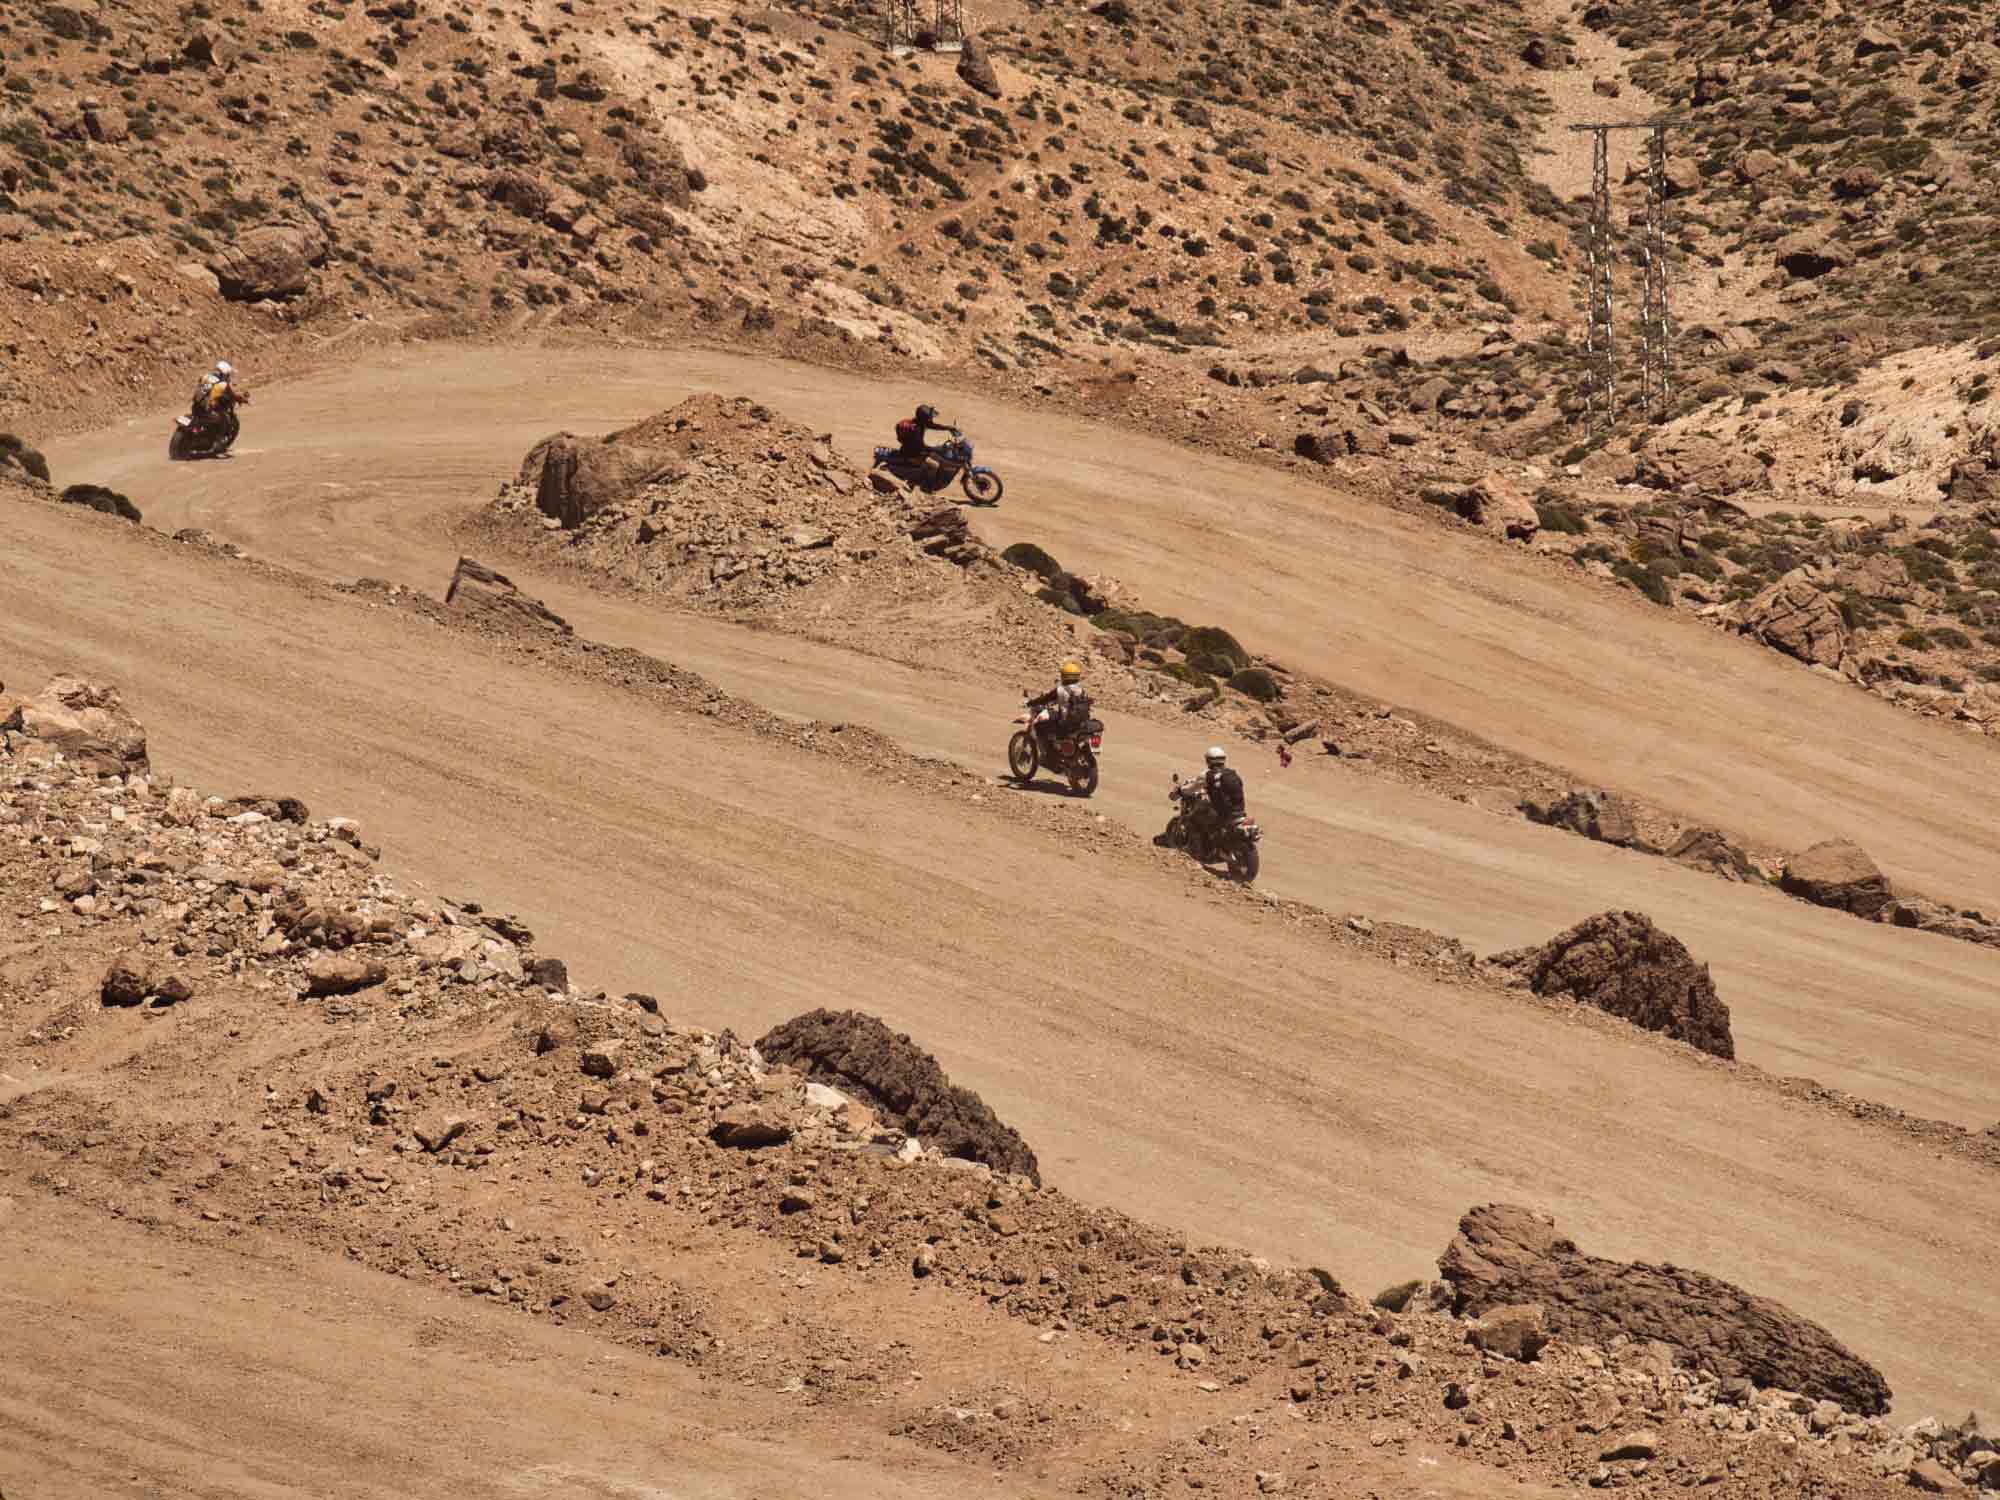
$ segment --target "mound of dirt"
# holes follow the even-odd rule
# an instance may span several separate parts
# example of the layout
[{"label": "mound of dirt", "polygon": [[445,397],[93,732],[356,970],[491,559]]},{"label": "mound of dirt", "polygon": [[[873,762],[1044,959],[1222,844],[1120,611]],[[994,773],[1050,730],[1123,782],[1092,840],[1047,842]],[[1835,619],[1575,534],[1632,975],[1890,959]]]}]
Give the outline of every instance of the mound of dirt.
[{"label": "mound of dirt", "polygon": [[1438,1265],[1452,1292],[1454,1313],[1475,1319],[1501,1308],[1540,1305],[1547,1332],[1565,1340],[1605,1343],[1620,1333],[1633,1340],[1657,1340],[1672,1349],[1675,1363],[1839,1403],[1845,1409],[1873,1415],[1888,1410],[1891,1392],[1880,1372],[1839,1343],[1828,1331],[1775,1302],[1698,1271],[1664,1264],[1622,1263],[1582,1255],[1573,1242],[1557,1235],[1553,1218],[1517,1206],[1491,1204],[1468,1211]]},{"label": "mound of dirt", "polygon": [[794,1018],[769,1031],[756,1045],[768,1060],[788,1064],[808,1076],[861,1092],[877,1109],[899,1120],[905,1129],[950,1156],[981,1162],[997,1172],[1017,1173],[1040,1184],[1037,1158],[1017,1132],[1000,1120],[975,1092],[953,1085],[934,1058],[904,1034],[894,1033],[877,1018],[857,1012],[819,1009]]},{"label": "mound of dirt", "polygon": [[558,434],[536,445],[524,459],[517,487],[501,493],[501,512],[523,512],[529,504],[562,528],[561,538],[577,561],[677,599],[735,610],[773,607],[815,583],[844,583],[876,596],[900,592],[900,571],[934,557],[968,568],[991,563],[991,554],[973,538],[956,508],[890,483],[884,488],[833,449],[830,436],[812,433],[749,398],[702,394],[599,440]]},{"label": "mound of dirt", "polygon": [[77,766],[101,775],[143,774],[148,768],[145,731],[126,709],[116,688],[61,674],[50,681],[41,694],[14,704],[0,721],[0,743],[22,756],[61,756]]},{"label": "mound of dirt", "polygon": [[1662,1032],[1712,1055],[1733,1060],[1734,1048],[1728,1008],[1715,991],[1707,965],[1697,963],[1679,940],[1657,928],[1644,913],[1609,911],[1585,920],[1537,949],[1515,950],[1492,957],[1488,963],[1515,976],[1513,981],[1543,996],[1566,996],[1622,1018],[1646,1030]]}]

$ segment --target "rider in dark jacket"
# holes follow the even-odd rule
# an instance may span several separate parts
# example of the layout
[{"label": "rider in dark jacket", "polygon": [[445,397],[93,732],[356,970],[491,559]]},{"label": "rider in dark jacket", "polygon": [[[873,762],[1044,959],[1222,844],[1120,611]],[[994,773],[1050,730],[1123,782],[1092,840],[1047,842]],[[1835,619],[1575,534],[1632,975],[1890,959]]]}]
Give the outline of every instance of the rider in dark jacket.
[{"label": "rider in dark jacket", "polygon": [[936,409],[927,403],[918,406],[913,417],[898,421],[895,430],[900,458],[922,468],[922,484],[927,487],[937,480],[942,472],[942,466],[924,439],[928,431],[950,431],[949,425],[938,422]]},{"label": "rider in dark jacket", "polygon": [[1226,765],[1226,753],[1221,746],[1211,746],[1206,753],[1206,770],[1203,781],[1211,835],[1219,833],[1245,814],[1246,806],[1244,787],[1240,775]]}]

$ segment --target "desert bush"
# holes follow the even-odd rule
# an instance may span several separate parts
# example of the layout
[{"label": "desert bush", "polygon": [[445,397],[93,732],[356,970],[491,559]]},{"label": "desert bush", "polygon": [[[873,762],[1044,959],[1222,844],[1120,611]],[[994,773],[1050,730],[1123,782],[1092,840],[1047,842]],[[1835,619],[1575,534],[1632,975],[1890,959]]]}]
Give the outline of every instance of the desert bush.
[{"label": "desert bush", "polygon": [[1911,650],[1927,650],[1932,642],[1922,629],[1911,628],[1900,632],[1896,639],[1898,645]]},{"label": "desert bush", "polygon": [[142,512],[126,495],[95,484],[79,484],[69,486],[61,492],[59,498],[62,503],[81,505],[104,514],[117,516],[136,523],[142,520]]},{"label": "desert bush", "polygon": [[1205,690],[1214,688],[1214,679],[1185,662],[1163,664],[1158,670],[1164,675],[1191,686]]},{"label": "desert bush", "polygon": [[1062,571],[1055,559],[1043,549],[1031,542],[1017,542],[1004,549],[1001,554],[1003,560],[1047,580],[1052,579]]},{"label": "desert bush", "polygon": [[1259,702],[1271,702],[1281,696],[1281,688],[1275,676],[1265,668],[1247,667],[1234,673],[1228,680],[1228,687]]},{"label": "desert bush", "polygon": [[50,473],[45,457],[37,450],[27,446],[25,442],[11,433],[0,434],[0,464],[13,463],[44,483],[49,481]]},{"label": "desert bush", "polygon": [[1630,583],[1640,592],[1657,604],[1664,606],[1671,604],[1671,595],[1665,578],[1654,572],[1648,567],[1629,562],[1622,562],[1615,565],[1613,571],[1616,576]]},{"label": "desert bush", "polygon": [[1588,521],[1575,508],[1562,501],[1536,501],[1535,508],[1541,528],[1552,533],[1571,534],[1586,534],[1589,529]]},{"label": "desert bush", "polygon": [[1972,644],[1971,638],[1963,631],[1951,626],[1933,627],[1928,633],[1936,645],[1959,650],[1969,649]]},{"label": "desert bush", "polygon": [[1191,659],[1204,655],[1221,656],[1238,669],[1251,665],[1250,655],[1228,631],[1217,626],[1190,628],[1181,638],[1179,645],[1184,655]]}]

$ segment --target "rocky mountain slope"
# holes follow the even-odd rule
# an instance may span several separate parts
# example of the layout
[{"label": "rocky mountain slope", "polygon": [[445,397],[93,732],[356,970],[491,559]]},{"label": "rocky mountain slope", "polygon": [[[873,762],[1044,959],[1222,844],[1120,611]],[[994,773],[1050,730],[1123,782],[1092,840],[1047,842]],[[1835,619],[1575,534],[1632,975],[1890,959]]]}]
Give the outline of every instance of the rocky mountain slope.
[{"label": "rocky mountain slope", "polygon": [[[77,683],[36,696],[0,745],[0,897],[22,917],[0,948],[0,1130],[10,1145],[3,1185],[118,1214],[158,1236],[221,1241],[256,1233],[343,1252],[359,1265],[816,1405],[925,1449],[1007,1472],[1058,1470],[1089,1493],[1185,1477],[1269,1493],[1340,1494],[1353,1450],[1457,1450],[1473,1463],[1543,1482],[1706,1487],[1727,1497],[1822,1488],[1860,1496],[2000,1481],[1978,1424],[1889,1423],[1881,1377],[1826,1332],[1728,1283],[1582,1257],[1531,1212],[1494,1207],[1471,1213],[1429,1277],[1361,1305],[1325,1270],[1285,1270],[1088,1207],[1007,1168],[1026,1148],[906,1039],[877,1035],[861,1017],[804,1017],[757,1046],[688,1023],[673,996],[589,991],[514,918],[406,889],[380,867],[360,828],[282,797],[210,798],[153,774],[142,729],[106,688]],[[940,1394],[916,1379],[970,1319],[1073,1353],[1038,1381],[1011,1369]],[[1179,1433],[1144,1426],[1107,1454],[1090,1436],[1102,1417],[1088,1374],[1102,1363],[1170,1404],[1229,1393],[1229,1407]],[[988,1168],[976,1143],[940,1155],[905,1126],[973,1119],[1010,1161]],[[819,1313],[774,1323],[743,1286],[785,1268]],[[767,1059],[763,1047],[838,1068],[835,1089]],[[864,1332],[895,1301],[896,1342]]]}]

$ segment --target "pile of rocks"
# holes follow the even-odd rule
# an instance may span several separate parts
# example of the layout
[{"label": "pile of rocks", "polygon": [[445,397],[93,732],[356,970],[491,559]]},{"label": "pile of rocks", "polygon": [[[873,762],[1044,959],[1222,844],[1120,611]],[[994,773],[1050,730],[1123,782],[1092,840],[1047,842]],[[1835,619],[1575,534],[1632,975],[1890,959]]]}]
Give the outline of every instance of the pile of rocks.
[{"label": "pile of rocks", "polygon": [[536,445],[525,458],[515,484],[502,489],[494,507],[501,517],[525,518],[532,510],[581,562],[684,601],[737,609],[770,607],[794,592],[833,578],[867,588],[874,577],[939,558],[964,567],[997,566],[956,509],[858,468],[834,450],[830,434],[813,434],[748,398],[703,394],[600,440],[559,433]]},{"label": "pile of rocks", "polygon": [[391,996],[411,996],[424,975],[473,984],[492,978],[524,983],[550,971],[519,924],[476,907],[409,896],[374,869],[378,854],[351,819],[312,820],[303,803],[287,797],[210,797],[151,775],[142,728],[124,709],[114,688],[58,676],[40,696],[15,704],[4,720],[6,759],[0,762],[0,849],[6,849],[10,878],[36,894],[22,913],[29,930],[53,936],[113,924],[131,940],[105,971],[100,994],[106,1006],[169,1005],[190,999],[205,980],[254,972],[259,983],[300,995],[332,997],[387,984]]}]

